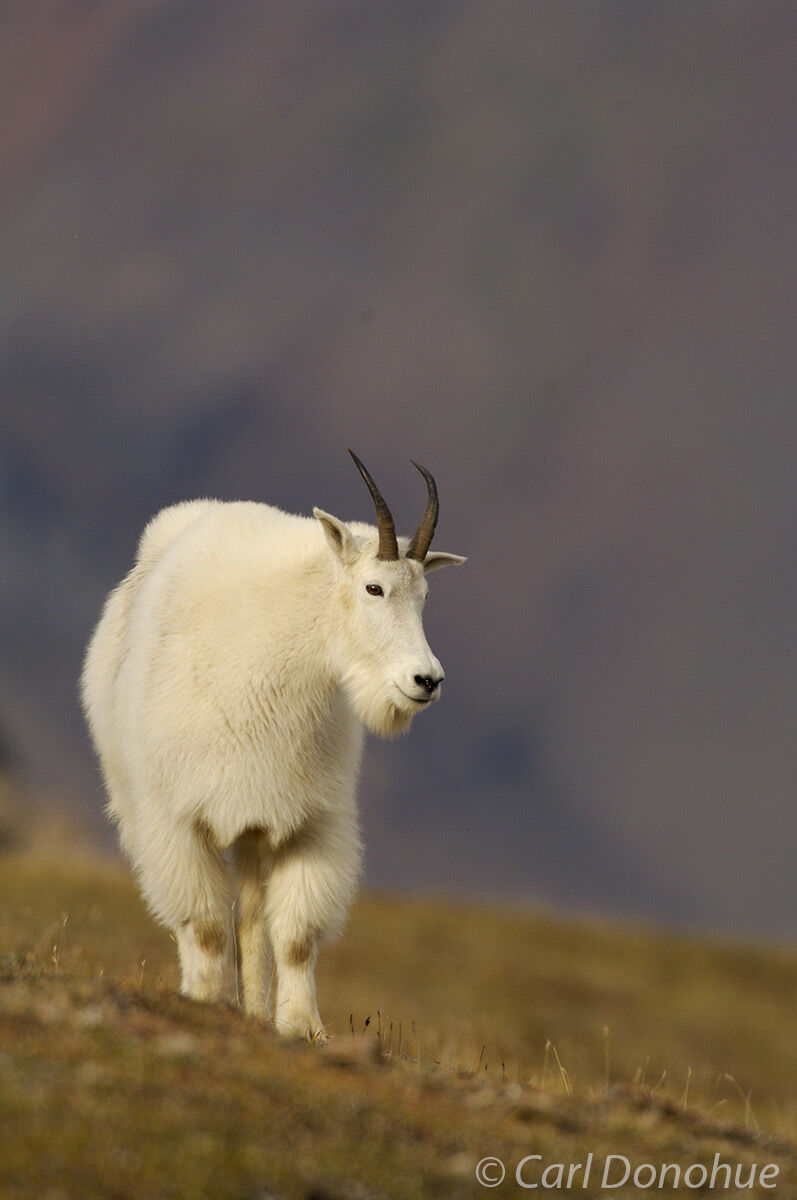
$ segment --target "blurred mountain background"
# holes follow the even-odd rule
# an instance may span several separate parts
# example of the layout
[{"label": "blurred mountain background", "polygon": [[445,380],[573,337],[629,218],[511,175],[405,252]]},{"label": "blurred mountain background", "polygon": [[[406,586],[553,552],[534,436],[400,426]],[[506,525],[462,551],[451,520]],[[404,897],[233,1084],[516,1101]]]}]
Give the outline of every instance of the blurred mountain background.
[{"label": "blurred mountain background", "polygon": [[371,469],[405,532],[415,528],[425,499],[411,456],[432,468],[442,493],[437,548],[468,554],[467,567],[433,576],[426,631],[448,674],[443,704],[419,720],[405,742],[369,745],[361,788],[370,885],[498,895],[775,937],[793,933],[797,685],[794,336],[794,6],[787,2],[667,3],[417,3],[229,0],[57,0],[33,7],[16,1],[0,9],[0,725],[29,787],[106,833],[99,780],[76,701],[81,656],[105,594],[129,567],[141,527],[161,505],[196,495],[257,499],[309,514],[314,503],[345,517],[370,518],[371,503],[344,449],[351,444]]}]

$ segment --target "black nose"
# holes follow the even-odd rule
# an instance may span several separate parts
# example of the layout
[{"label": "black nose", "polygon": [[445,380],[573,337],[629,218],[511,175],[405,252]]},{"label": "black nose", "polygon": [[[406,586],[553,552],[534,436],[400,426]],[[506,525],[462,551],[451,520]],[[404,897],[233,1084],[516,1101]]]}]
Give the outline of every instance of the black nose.
[{"label": "black nose", "polygon": [[442,678],[435,679],[429,676],[424,676],[416,675],[413,680],[420,686],[424,688],[430,694],[436,689]]}]

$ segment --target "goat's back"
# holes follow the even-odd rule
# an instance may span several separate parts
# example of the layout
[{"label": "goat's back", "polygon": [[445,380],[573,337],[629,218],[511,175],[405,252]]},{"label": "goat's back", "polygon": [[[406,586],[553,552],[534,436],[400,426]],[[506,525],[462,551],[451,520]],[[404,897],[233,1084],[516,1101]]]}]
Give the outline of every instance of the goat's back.
[{"label": "goat's back", "polygon": [[132,606],[144,580],[154,565],[181,534],[217,503],[209,500],[197,500],[179,504],[163,510],[150,521],[140,538],[135,564],[129,573],[107,598],[101,616],[88,647],[81,679],[81,694],[85,713],[108,787],[110,812],[115,815],[125,787],[124,770],[120,757],[115,751],[118,716],[113,687],[119,676],[127,646],[128,625]]}]

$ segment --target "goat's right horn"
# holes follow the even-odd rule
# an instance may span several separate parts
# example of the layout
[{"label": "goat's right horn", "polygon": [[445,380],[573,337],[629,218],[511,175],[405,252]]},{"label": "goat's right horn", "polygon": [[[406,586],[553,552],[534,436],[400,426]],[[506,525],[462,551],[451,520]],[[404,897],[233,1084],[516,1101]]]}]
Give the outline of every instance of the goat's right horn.
[{"label": "goat's right horn", "polygon": [[350,447],[349,452],[362,476],[372,496],[375,508],[379,538],[377,557],[384,560],[398,560],[398,545],[393,518],[389,508],[365,466]]}]

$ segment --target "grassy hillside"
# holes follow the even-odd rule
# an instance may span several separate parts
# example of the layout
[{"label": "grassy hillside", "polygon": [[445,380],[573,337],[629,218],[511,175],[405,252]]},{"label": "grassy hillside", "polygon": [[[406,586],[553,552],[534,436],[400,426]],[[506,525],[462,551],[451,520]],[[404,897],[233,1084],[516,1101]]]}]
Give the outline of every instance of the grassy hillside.
[{"label": "grassy hillside", "polygon": [[[197,1005],[178,996],[174,945],[148,918],[125,871],[81,859],[59,863],[37,855],[0,861],[0,1196],[97,1197],[299,1197],[356,1198],[484,1195],[473,1174],[480,1159],[495,1154],[508,1165],[507,1179],[492,1195],[519,1195],[513,1168],[527,1154],[541,1154],[544,1164],[581,1162],[593,1151],[592,1195],[596,1195],[606,1154],[623,1154],[634,1164],[722,1162],[780,1166],[776,1196],[791,1196],[795,1113],[789,1089],[793,1076],[795,958],[782,951],[685,940],[651,932],[509,911],[368,896],[356,905],[346,937],[323,954],[319,975],[321,1010],[335,1036],[324,1051],[282,1044],[270,1031],[234,1009]],[[629,1185],[606,1195],[644,1195]],[[657,1194],[696,1194],[667,1187]]]}]

